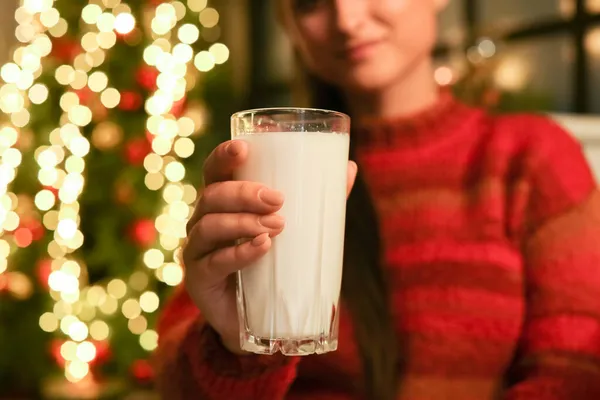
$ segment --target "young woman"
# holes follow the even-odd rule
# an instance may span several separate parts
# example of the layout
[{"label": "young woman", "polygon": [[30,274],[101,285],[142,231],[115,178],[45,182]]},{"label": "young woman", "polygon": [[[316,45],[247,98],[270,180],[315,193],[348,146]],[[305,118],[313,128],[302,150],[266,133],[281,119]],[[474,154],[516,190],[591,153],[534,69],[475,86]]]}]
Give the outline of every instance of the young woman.
[{"label": "young woman", "polygon": [[[206,187],[188,226],[189,238],[183,254],[187,283],[164,310],[157,357],[159,386],[166,399],[244,399],[503,400],[600,400],[600,197],[577,142],[547,118],[529,115],[492,116],[462,104],[434,84],[431,54],[436,35],[436,15],[446,0],[278,0],[284,25],[307,72],[314,106],[345,111],[353,117],[352,160],[348,169],[349,189],[358,175],[349,197],[339,350],[320,356],[295,357],[251,355],[240,352],[233,273],[266,253],[273,237],[286,228],[277,213],[284,200],[280,193],[253,182],[231,182],[231,172],[245,160],[247,149],[242,141],[222,143],[210,156],[205,167]],[[235,247],[228,244],[248,236],[255,239]]]}]

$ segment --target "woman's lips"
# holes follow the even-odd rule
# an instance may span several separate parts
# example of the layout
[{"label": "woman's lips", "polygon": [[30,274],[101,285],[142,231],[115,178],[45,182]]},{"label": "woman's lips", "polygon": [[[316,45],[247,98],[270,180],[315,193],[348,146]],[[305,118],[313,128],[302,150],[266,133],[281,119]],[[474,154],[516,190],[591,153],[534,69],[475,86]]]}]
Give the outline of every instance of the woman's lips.
[{"label": "woman's lips", "polygon": [[372,41],[367,41],[353,45],[347,46],[344,50],[340,52],[341,56],[345,59],[352,62],[358,62],[363,60],[367,58],[372,51],[382,42],[378,40],[374,40]]}]

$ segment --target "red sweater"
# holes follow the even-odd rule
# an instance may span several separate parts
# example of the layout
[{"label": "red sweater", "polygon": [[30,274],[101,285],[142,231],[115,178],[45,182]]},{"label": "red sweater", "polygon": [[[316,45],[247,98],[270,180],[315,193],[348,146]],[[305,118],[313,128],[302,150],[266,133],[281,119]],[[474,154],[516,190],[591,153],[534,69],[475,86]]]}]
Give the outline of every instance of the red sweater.
[{"label": "red sweater", "polygon": [[[394,322],[406,365],[398,396],[398,400],[600,400],[600,197],[578,143],[548,119],[530,115],[492,116],[459,103],[446,93],[434,108],[408,120],[379,122],[357,132],[358,162],[380,215],[386,273],[390,284]],[[255,399],[340,400],[365,398],[360,392],[361,368],[350,318],[342,303],[338,351],[319,356],[293,357],[252,355],[238,358],[224,350],[212,329],[206,326],[184,292],[179,291],[165,309],[159,329],[159,386],[165,398],[231,400]]]}]

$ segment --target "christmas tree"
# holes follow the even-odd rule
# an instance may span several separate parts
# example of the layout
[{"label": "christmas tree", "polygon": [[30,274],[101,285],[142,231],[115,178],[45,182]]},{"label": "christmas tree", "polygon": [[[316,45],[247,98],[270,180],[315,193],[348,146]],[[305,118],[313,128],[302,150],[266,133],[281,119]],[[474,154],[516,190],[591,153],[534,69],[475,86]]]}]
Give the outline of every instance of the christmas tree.
[{"label": "christmas tree", "polygon": [[219,41],[219,12],[204,0],[173,1],[111,0],[22,0],[15,15],[18,25],[15,35],[19,42],[11,61],[0,68],[0,295],[0,397],[100,398],[112,377],[120,377],[113,396],[123,398],[122,388],[152,383],[152,371],[147,360],[157,344],[156,313],[172,288],[182,281],[182,269],[176,260],[201,179],[201,162],[217,143],[228,137],[228,117],[234,106],[229,87],[228,48]]}]

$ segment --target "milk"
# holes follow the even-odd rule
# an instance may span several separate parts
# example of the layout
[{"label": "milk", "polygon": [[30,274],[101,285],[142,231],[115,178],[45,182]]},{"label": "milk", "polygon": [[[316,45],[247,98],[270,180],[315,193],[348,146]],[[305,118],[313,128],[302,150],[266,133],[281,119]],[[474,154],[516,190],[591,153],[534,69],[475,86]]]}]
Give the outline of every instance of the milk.
[{"label": "milk", "polygon": [[245,140],[249,145],[248,159],[237,172],[235,179],[259,182],[284,193],[285,201],[279,213],[285,218],[286,224],[282,233],[273,239],[272,247],[264,257],[239,273],[240,284],[238,298],[241,313],[245,315],[245,323],[250,334],[262,339],[290,339],[297,340],[327,338],[337,329],[336,313],[341,286],[345,216],[349,134],[332,133],[288,132],[271,132],[238,136],[235,140]]}]

